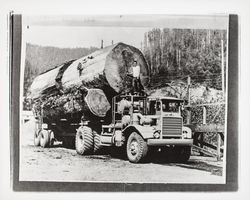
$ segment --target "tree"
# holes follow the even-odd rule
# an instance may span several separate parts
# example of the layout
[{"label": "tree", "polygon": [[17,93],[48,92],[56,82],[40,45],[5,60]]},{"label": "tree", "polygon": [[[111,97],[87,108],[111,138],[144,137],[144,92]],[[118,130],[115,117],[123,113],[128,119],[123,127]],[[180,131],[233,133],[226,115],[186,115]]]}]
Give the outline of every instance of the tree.
[{"label": "tree", "polygon": [[226,30],[212,30],[190,29],[171,29],[165,28],[163,29],[154,29],[144,34],[144,54],[147,61],[150,66],[153,77],[159,77],[160,75],[165,77],[171,81],[188,75],[192,77],[194,81],[219,89],[221,89],[220,79],[221,77],[221,39],[224,43],[224,56],[226,56]]}]

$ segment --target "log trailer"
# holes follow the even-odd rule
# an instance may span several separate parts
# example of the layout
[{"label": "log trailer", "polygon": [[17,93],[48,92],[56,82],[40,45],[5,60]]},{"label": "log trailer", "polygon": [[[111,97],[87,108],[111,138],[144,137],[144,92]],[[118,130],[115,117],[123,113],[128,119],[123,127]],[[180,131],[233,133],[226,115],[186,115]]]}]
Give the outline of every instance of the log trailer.
[{"label": "log trailer", "polygon": [[109,124],[105,124],[105,120],[95,121],[87,120],[83,117],[80,122],[69,119],[60,119],[60,123],[44,123],[42,119],[37,120],[37,129],[35,133],[35,145],[39,145],[46,147],[52,145],[55,138],[60,140],[69,141],[69,136],[74,136],[75,142],[75,146],[77,153],[82,155],[91,154],[101,150],[104,146],[124,147],[126,150],[127,157],[130,162],[135,163],[143,161],[151,147],[158,148],[166,148],[172,146],[178,161],[184,162],[189,159],[193,142],[191,129],[187,127],[183,126],[183,120],[181,116],[181,112],[184,100],[172,97],[152,97],[144,95],[138,95],[126,94],[124,95],[118,95],[112,98],[112,122]]}]

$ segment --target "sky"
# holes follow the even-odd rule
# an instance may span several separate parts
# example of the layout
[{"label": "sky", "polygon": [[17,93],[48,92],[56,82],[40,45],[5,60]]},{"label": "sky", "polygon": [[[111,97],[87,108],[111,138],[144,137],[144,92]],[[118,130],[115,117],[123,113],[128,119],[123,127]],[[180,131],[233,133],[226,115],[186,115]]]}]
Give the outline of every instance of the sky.
[{"label": "sky", "polygon": [[152,28],[140,27],[96,27],[64,26],[29,26],[29,29],[26,28],[26,38],[28,43],[36,44],[44,46],[67,47],[73,48],[76,47],[90,47],[92,46],[100,48],[101,44],[101,40],[103,40],[105,46],[111,45],[113,39],[113,43],[122,42],[132,45],[138,48],[141,48],[141,43],[144,37],[144,33]]},{"label": "sky", "polygon": [[104,42],[104,46],[111,45],[113,39],[113,43],[123,42],[134,46],[140,48],[144,38],[144,33],[155,28],[180,28],[203,29],[227,29],[228,21],[228,16],[223,15],[209,16],[187,16],[165,15],[116,15],[108,16],[110,15],[82,16],[66,16],[36,16],[23,16],[23,27],[26,42],[43,46],[68,47],[72,48],[79,47],[100,47],[102,39]]}]

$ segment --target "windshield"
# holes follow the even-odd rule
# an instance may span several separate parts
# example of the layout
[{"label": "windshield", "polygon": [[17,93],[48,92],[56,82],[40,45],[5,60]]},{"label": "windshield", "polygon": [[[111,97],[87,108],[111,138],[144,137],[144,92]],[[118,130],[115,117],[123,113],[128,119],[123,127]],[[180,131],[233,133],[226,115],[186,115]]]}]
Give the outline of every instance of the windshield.
[{"label": "windshield", "polygon": [[162,108],[163,112],[178,112],[179,110],[180,103],[175,101],[163,100],[162,101]]}]

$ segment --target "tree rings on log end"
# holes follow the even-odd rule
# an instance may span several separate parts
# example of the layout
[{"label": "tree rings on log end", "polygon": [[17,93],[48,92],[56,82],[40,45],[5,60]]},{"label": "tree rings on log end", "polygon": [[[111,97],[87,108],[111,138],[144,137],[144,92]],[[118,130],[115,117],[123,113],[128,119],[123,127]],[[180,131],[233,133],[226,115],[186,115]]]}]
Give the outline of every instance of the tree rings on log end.
[{"label": "tree rings on log end", "polygon": [[150,74],[148,65],[143,55],[140,51],[140,50],[132,46],[123,43],[119,43],[115,45],[114,46],[106,58],[104,73],[108,83],[117,93],[124,93],[130,91],[132,87],[132,66],[135,59],[140,67],[140,77],[142,85],[145,87],[148,85],[149,81],[149,74]]},{"label": "tree rings on log end", "polygon": [[105,94],[104,93],[101,89],[90,89],[89,88],[88,93],[85,98],[85,101],[88,106],[89,110],[95,115],[99,117],[105,117],[106,115],[106,114],[111,107],[110,104],[107,99]]}]

